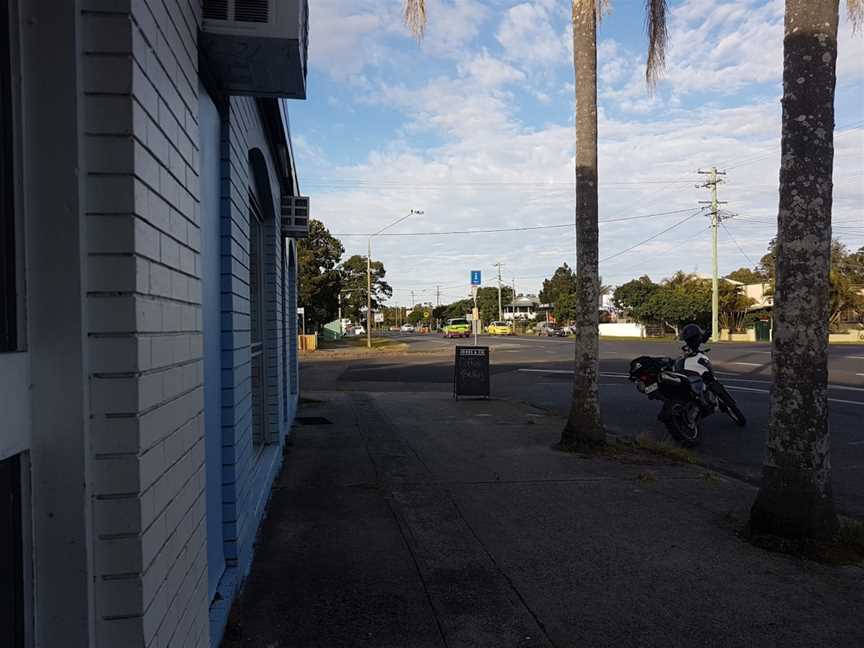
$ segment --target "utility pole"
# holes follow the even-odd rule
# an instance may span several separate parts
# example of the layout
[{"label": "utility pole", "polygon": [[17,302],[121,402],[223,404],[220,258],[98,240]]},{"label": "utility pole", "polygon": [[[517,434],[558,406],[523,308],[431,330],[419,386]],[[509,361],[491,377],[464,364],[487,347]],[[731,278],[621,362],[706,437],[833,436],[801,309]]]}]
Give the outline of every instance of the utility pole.
[{"label": "utility pole", "polygon": [[711,208],[712,252],[712,316],[711,339],[714,343],[719,340],[719,283],[718,260],[718,230],[720,222],[719,205],[727,203],[718,201],[717,186],[724,181],[717,177],[727,173],[718,171],[716,167],[712,167],[708,171],[698,170],[699,174],[710,176],[705,184],[695,186],[699,188],[710,188],[712,193],[711,201],[699,201],[703,204],[709,204]]},{"label": "utility pole", "polygon": [[371,236],[368,240],[367,259],[367,341],[367,348],[371,348],[371,328],[372,322],[371,299],[371,288],[372,284],[371,275]]},{"label": "utility pole", "polygon": [[501,269],[504,265],[500,261],[493,266],[498,268],[498,307],[499,321],[503,320],[502,297],[502,288]]},{"label": "utility pole", "polygon": [[[440,307],[440,284],[436,288],[436,311],[439,311]],[[435,326],[436,330],[440,327],[440,323],[437,316],[435,318]]]}]

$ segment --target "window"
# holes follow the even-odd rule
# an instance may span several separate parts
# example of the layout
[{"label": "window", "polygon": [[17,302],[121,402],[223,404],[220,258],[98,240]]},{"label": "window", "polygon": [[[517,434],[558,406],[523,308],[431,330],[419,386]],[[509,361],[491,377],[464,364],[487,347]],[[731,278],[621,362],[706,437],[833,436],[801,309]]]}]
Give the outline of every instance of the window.
[{"label": "window", "polygon": [[0,353],[17,350],[18,346],[17,323],[18,314],[16,272],[16,241],[14,199],[12,101],[11,67],[9,5],[7,0],[0,0]]},{"label": "window", "polygon": [[3,645],[12,648],[20,648],[24,646],[25,638],[25,608],[24,603],[23,545],[21,464],[19,454],[0,462],[0,637],[4,638]]},{"label": "window", "polygon": [[257,444],[263,443],[266,438],[266,382],[264,344],[263,287],[263,220],[260,206],[254,194],[250,193],[249,243],[249,281],[250,327],[251,377],[253,442]]}]

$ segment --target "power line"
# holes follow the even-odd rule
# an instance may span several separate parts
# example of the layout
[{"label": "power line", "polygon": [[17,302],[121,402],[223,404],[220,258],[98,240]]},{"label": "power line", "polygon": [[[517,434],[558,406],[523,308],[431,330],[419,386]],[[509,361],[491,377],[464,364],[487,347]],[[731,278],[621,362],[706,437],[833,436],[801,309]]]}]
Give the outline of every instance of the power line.
[{"label": "power line", "polygon": [[[559,186],[565,188],[575,188],[575,180],[561,181],[514,181],[500,180],[478,181],[448,181],[415,183],[407,182],[405,178],[379,179],[346,179],[321,177],[304,179],[304,185],[326,186],[338,188],[365,187],[390,187],[415,189],[419,188],[448,189],[460,187],[532,187],[545,188]],[[650,184],[662,185],[667,184],[679,184],[690,183],[693,179],[683,178],[673,179],[647,179],[640,181],[622,181],[600,182],[600,186],[628,186]]]},{"label": "power line", "polygon": [[646,239],[645,239],[634,245],[599,260],[601,263],[615,258],[635,249],[684,224],[697,216],[704,214],[704,210],[700,210],[694,213]]},{"label": "power line", "polygon": [[726,226],[725,222],[721,220],[720,223],[733,242],[736,246],[741,254],[747,259],[748,263],[752,266],[756,265],[749,256],[744,251],[731,232],[727,226]]},{"label": "power line", "polygon": [[[436,236],[470,234],[512,232],[571,228],[575,228],[575,222],[561,224],[504,228],[443,231],[444,232],[419,232],[389,233],[379,234],[380,237],[427,236]],[[598,224],[628,221],[687,212],[692,208],[684,208],[684,209],[611,219],[599,220]],[[357,233],[336,233],[332,236],[341,237],[367,237],[369,234]]]}]

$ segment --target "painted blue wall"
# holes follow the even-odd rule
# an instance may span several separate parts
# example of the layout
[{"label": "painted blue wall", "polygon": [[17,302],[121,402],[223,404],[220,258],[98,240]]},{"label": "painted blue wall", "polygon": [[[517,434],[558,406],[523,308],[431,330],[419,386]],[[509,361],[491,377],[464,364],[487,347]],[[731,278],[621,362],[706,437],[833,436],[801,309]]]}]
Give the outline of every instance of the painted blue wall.
[{"label": "painted blue wall", "polygon": [[220,117],[217,109],[202,84],[199,89],[200,167],[200,206],[202,301],[202,323],[204,360],[204,412],[206,463],[208,589],[209,600],[213,599],[225,569],[222,524],[222,433],[221,410],[220,238]]},{"label": "painted blue wall", "polygon": [[[293,242],[282,239],[279,215],[281,189],[254,98],[233,97],[220,104],[219,159],[220,186],[218,283],[219,303],[217,334],[209,337],[217,339],[220,375],[214,383],[220,386],[221,462],[221,537],[226,567],[217,588],[219,597],[211,605],[211,642],[216,647],[220,642],[233,598],[251,567],[257,533],[263,518],[274,480],[282,464],[282,449],[296,413],[298,398],[296,303],[296,269],[286,261],[294,259]],[[267,428],[264,443],[253,442],[251,408],[249,241],[249,190],[254,184],[264,217],[264,286],[263,305],[266,390],[265,395]]]}]

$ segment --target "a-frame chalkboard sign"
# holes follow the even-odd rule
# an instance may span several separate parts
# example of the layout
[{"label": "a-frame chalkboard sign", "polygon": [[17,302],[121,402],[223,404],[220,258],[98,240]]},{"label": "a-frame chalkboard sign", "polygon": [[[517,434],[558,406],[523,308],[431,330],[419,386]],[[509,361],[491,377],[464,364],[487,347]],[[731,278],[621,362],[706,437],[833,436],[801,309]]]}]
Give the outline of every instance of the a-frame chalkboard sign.
[{"label": "a-frame chalkboard sign", "polygon": [[488,346],[456,346],[454,380],[454,397],[465,396],[475,396],[490,397],[490,359]]}]

